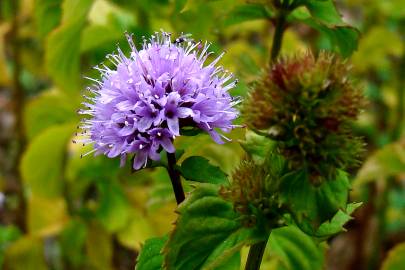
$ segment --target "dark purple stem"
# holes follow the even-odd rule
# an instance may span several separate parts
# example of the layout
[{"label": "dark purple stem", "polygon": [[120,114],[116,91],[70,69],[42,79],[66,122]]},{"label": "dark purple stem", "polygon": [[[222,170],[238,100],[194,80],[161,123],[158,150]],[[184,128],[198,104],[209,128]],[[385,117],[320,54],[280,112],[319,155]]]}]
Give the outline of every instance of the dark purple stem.
[{"label": "dark purple stem", "polygon": [[176,163],[176,158],[175,153],[167,153],[168,166],[167,168],[171,181],[174,193],[175,193],[176,201],[178,205],[182,202],[183,202],[185,198],[185,194],[182,185],[179,172],[175,169]]}]

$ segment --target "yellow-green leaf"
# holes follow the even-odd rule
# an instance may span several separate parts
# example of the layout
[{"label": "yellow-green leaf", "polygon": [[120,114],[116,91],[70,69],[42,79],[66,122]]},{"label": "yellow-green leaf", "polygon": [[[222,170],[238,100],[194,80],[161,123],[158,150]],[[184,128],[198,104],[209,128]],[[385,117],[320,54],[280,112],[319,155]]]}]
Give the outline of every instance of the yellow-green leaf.
[{"label": "yellow-green leaf", "polygon": [[56,198],[62,195],[63,180],[63,172],[62,174],[63,165],[66,153],[66,147],[67,143],[73,134],[76,124],[69,123],[66,124],[49,128],[35,138],[28,146],[22,158],[20,165],[20,169],[24,183],[25,188],[28,196],[40,196],[44,198]]}]

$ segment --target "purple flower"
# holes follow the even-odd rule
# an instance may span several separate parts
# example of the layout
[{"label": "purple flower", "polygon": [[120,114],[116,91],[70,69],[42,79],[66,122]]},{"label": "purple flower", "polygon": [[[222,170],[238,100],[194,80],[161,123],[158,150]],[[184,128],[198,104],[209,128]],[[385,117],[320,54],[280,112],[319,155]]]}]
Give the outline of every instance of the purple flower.
[{"label": "purple flower", "polygon": [[125,163],[127,155],[135,155],[133,167],[137,169],[144,167],[149,159],[158,160],[160,151],[164,150],[171,153],[175,152],[173,142],[176,137],[181,135],[183,127],[195,127],[207,132],[218,143],[223,143],[222,137],[228,140],[221,132],[228,132],[235,127],[232,122],[240,113],[233,107],[240,101],[231,97],[228,91],[236,85],[237,81],[233,79],[233,75],[224,70],[221,66],[215,66],[223,54],[219,56],[209,64],[204,64],[210,53],[208,43],[195,42],[183,36],[172,43],[170,33],[161,32],[151,37],[149,41],[144,40],[142,49],[138,51],[133,43],[132,36],[126,34],[131,50],[129,58],[118,47],[118,53],[106,56],[113,63],[113,68],[103,65],[95,67],[101,74],[101,80],[88,78],[96,83],[88,88],[89,93],[86,97],[87,101],[83,103],[88,109],[79,112],[89,116],[82,120],[81,128],[90,136],[82,143],[93,143],[94,149],[88,153],[103,154],[111,158],[121,156],[121,164]]}]

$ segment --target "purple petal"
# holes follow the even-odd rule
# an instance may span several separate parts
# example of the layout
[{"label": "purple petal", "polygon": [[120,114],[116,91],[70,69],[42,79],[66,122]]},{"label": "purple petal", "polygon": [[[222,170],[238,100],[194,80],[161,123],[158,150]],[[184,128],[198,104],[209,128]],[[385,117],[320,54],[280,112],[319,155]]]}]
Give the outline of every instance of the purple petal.
[{"label": "purple petal", "polygon": [[149,117],[145,116],[141,118],[138,122],[138,130],[142,132],[143,132],[150,128],[153,122],[153,119]]},{"label": "purple petal", "polygon": [[192,109],[184,107],[178,107],[177,110],[177,114],[179,118],[185,118],[191,116],[195,115],[194,114]]},{"label": "purple petal", "polygon": [[116,145],[118,146],[115,146],[109,150],[107,155],[109,158],[113,158],[118,156],[119,155],[120,155],[122,148],[122,146],[120,145]]},{"label": "purple petal", "polygon": [[216,143],[220,144],[224,144],[224,142],[221,138],[219,134],[219,133],[214,130],[209,130],[208,132],[211,137]]},{"label": "purple petal", "polygon": [[175,149],[172,142],[170,138],[165,137],[165,138],[162,139],[161,142],[162,147],[169,153],[174,153],[175,151]]},{"label": "purple petal", "polygon": [[141,151],[137,153],[134,160],[133,167],[136,170],[138,170],[146,164],[147,159],[148,155],[146,151]]},{"label": "purple petal", "polygon": [[126,101],[123,101],[117,104],[116,107],[119,110],[124,111],[128,111],[134,108],[134,104],[128,100],[124,100]]},{"label": "purple petal", "polygon": [[126,163],[127,155],[128,154],[123,153],[125,154],[121,154],[120,161],[120,167],[124,167]]},{"label": "purple petal", "polygon": [[149,157],[153,160],[158,161],[156,160],[160,160],[160,155],[155,151],[157,150],[152,150],[152,148],[149,152]]},{"label": "purple petal", "polygon": [[170,118],[166,119],[168,126],[169,129],[172,133],[173,134],[177,136],[179,135],[179,122],[177,117],[172,117],[174,118]]},{"label": "purple petal", "polygon": [[133,134],[136,129],[134,126],[125,126],[119,130],[118,133],[121,136],[127,136],[131,134]]}]

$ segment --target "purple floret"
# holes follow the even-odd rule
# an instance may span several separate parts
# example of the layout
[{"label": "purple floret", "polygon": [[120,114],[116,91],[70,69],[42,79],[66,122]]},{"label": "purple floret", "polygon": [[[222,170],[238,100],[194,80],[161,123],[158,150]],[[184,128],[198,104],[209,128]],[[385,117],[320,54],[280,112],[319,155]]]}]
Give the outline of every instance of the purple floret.
[{"label": "purple floret", "polygon": [[198,128],[210,134],[214,141],[221,144],[226,137],[217,131],[228,132],[236,126],[231,123],[240,115],[234,107],[239,101],[231,97],[228,91],[236,85],[237,81],[233,79],[233,75],[224,70],[221,66],[216,66],[223,53],[209,64],[203,65],[210,54],[208,43],[194,42],[183,37],[172,42],[169,33],[162,32],[155,35],[148,41],[144,40],[142,49],[138,51],[133,42],[132,36],[125,34],[131,49],[129,58],[118,48],[118,53],[107,56],[114,66],[113,70],[105,65],[96,68],[102,75],[101,80],[90,79],[96,83],[87,89],[91,92],[86,97],[88,101],[83,103],[88,108],[79,112],[89,116],[82,121],[81,127],[89,137],[82,142],[87,143],[93,143],[94,148],[90,153],[103,154],[111,158],[121,156],[121,164],[125,164],[126,156],[135,154],[133,166],[136,170],[146,166],[148,159],[158,160],[160,151],[164,150],[170,153],[176,152],[173,143],[174,139],[181,134],[182,128],[189,127]]}]

